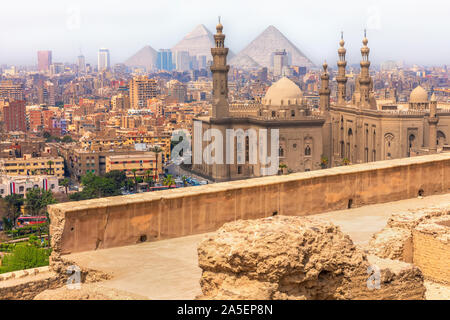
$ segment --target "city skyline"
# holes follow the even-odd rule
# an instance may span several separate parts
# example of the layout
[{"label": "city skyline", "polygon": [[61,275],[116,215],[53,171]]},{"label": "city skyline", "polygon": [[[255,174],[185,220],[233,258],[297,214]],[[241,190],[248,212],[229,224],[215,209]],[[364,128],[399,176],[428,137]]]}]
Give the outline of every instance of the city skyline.
[{"label": "city skyline", "polygon": [[[231,50],[238,53],[269,25],[274,25],[319,66],[324,59],[332,63],[336,62],[335,52],[341,30],[344,31],[350,64],[359,62],[359,51],[364,28],[367,28],[374,64],[388,60],[404,60],[407,64],[429,65],[443,65],[449,63],[450,45],[438,41],[450,27],[446,17],[450,5],[431,0],[425,8],[417,1],[391,3],[384,1],[377,3],[370,1],[363,3],[352,1],[344,4],[325,1],[318,3],[291,3],[287,1],[279,1],[277,6],[263,5],[266,1],[257,6],[245,3],[240,4],[241,9],[237,13],[232,2],[225,5],[214,4],[201,0],[185,3],[179,1],[164,14],[164,3],[140,4],[139,10],[128,1],[126,6],[120,6],[125,2],[119,1],[90,3],[86,1],[76,1],[69,3],[54,3],[44,0],[37,5],[28,0],[6,5],[6,11],[11,13],[1,21],[4,45],[0,52],[0,63],[11,65],[37,65],[35,52],[41,50],[52,50],[54,62],[75,63],[80,51],[86,58],[86,62],[96,66],[97,53],[100,48],[108,48],[111,53],[111,65],[123,62],[143,46],[150,45],[156,50],[171,48],[198,24],[203,24],[210,30],[214,30],[218,15],[221,15]],[[32,30],[13,18],[25,5],[30,9],[23,13],[25,19],[41,18]]]}]

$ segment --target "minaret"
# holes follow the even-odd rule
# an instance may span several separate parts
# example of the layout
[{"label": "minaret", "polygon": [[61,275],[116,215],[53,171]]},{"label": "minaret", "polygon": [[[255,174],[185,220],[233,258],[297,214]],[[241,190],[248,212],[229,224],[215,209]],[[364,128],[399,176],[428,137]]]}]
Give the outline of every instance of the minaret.
[{"label": "minaret", "polygon": [[437,116],[437,101],[434,92],[430,100],[430,112],[428,121],[429,123],[429,149],[430,153],[437,153],[437,123],[439,122],[439,118]]},{"label": "minaret", "polygon": [[213,76],[213,95],[212,118],[218,119],[229,117],[228,92],[228,77],[229,67],[227,64],[227,55],[229,49],[224,46],[225,35],[222,33],[223,27],[220,21],[220,16],[219,18],[219,22],[216,28],[217,32],[214,36],[215,43],[215,47],[210,49],[213,57],[213,64],[211,65],[211,69]]},{"label": "minaret", "polygon": [[323,72],[321,76],[321,87],[319,91],[320,101],[319,100],[320,111],[323,113],[329,111],[330,103],[330,91],[331,93],[329,86],[329,75],[327,71],[328,66],[326,62],[324,62],[323,67]]},{"label": "minaret", "polygon": [[346,97],[346,85],[347,81],[346,74],[346,67],[347,63],[345,59],[346,53],[346,49],[344,48],[345,42],[343,38],[343,32],[341,32],[340,48],[338,50],[339,59],[337,63],[338,69],[338,75],[336,76],[337,86],[337,104],[340,105],[345,105]]},{"label": "minaret", "polygon": [[363,107],[367,107],[369,103],[369,98],[371,79],[369,73],[370,62],[369,59],[369,54],[370,50],[367,45],[368,44],[368,40],[366,36],[366,29],[364,32],[363,46],[361,49],[362,59],[360,63],[361,69],[359,79],[360,89],[361,101],[360,105]]}]

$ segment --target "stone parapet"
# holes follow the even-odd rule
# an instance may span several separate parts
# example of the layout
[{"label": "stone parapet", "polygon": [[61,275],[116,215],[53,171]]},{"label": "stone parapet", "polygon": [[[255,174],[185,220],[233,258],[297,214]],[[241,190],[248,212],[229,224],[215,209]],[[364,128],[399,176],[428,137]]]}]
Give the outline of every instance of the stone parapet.
[{"label": "stone parapet", "polygon": [[65,203],[49,206],[49,211],[51,223],[50,228],[53,261],[58,260],[58,255],[134,244],[144,241],[153,241],[215,231],[225,223],[241,219],[254,219],[272,216],[276,214],[301,216],[377,203],[382,203],[417,197],[419,193],[424,196],[450,192],[450,154],[438,154],[419,157],[376,162],[280,176],[274,176],[148,193]]}]

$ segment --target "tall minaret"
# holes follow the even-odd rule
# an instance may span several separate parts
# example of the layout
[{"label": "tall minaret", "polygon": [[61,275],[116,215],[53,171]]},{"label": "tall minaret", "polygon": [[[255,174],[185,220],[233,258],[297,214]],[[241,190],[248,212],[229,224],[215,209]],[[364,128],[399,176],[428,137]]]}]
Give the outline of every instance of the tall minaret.
[{"label": "tall minaret", "polygon": [[321,76],[321,87],[319,91],[320,101],[319,100],[320,111],[323,113],[329,111],[330,103],[330,91],[331,93],[329,86],[329,75],[327,71],[328,66],[326,62],[324,62],[323,67],[323,72]]},{"label": "tall minaret", "polygon": [[366,30],[364,30],[364,38],[362,42],[363,46],[361,49],[362,59],[360,63],[361,69],[359,79],[360,89],[361,101],[360,106],[365,107],[369,105],[369,95],[370,91],[371,79],[369,73],[370,62],[369,59],[369,54],[370,50],[367,45],[368,44],[368,40],[366,36]]},{"label": "tall minaret", "polygon": [[344,48],[345,42],[343,38],[343,32],[341,32],[340,48],[338,50],[339,59],[337,63],[338,69],[338,75],[336,76],[337,86],[337,104],[340,105],[345,105],[346,97],[346,85],[347,81],[346,74],[346,67],[347,63],[345,59],[346,53],[346,49]]},{"label": "tall minaret", "polygon": [[223,27],[220,21],[220,16],[219,18],[219,22],[216,28],[217,32],[214,36],[215,42],[215,47],[210,49],[213,57],[213,64],[211,65],[211,69],[213,76],[213,95],[212,118],[218,119],[229,117],[228,92],[228,75],[229,67],[226,60],[229,49],[224,46],[225,35],[222,33]]},{"label": "tall minaret", "polygon": [[437,153],[437,123],[439,122],[439,118],[437,116],[437,101],[434,92],[430,100],[430,112],[428,121],[429,123],[429,149],[430,153]]}]

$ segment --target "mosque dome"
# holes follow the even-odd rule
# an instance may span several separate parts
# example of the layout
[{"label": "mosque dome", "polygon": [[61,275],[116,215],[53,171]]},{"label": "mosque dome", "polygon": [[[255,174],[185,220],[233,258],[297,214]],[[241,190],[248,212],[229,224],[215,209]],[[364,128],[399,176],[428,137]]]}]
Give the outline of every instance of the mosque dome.
[{"label": "mosque dome", "polygon": [[285,106],[295,104],[300,104],[303,98],[303,94],[299,87],[295,83],[289,79],[285,77],[283,77],[272,85],[267,91],[265,96],[263,100],[263,105],[278,106]]},{"label": "mosque dome", "polygon": [[428,102],[428,94],[426,90],[422,87],[419,85],[411,92],[409,102],[412,103],[424,103]]}]

